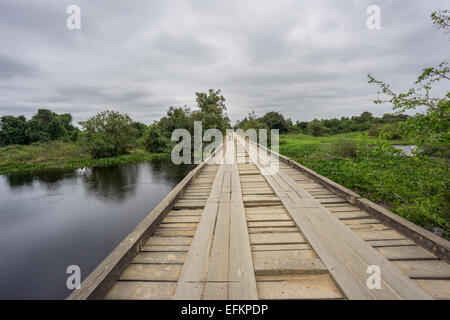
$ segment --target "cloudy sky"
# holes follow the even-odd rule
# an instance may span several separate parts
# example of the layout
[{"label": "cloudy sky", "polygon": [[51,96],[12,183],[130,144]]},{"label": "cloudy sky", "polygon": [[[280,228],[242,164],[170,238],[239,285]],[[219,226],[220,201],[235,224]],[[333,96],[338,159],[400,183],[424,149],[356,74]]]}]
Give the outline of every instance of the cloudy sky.
[{"label": "cloudy sky", "polygon": [[[136,120],[149,123],[164,115],[168,106],[195,106],[195,92],[219,87],[227,100],[228,114],[233,121],[241,118],[253,109],[259,115],[274,110],[298,121],[354,115],[366,110],[378,115],[390,111],[390,106],[374,105],[372,101],[376,98],[376,87],[367,83],[366,74],[371,71],[378,78],[392,83],[394,89],[405,89],[413,82],[422,69],[448,59],[450,51],[450,38],[432,26],[429,16],[433,10],[445,8],[449,1],[439,0],[304,1],[200,0],[196,1],[102,0],[69,1],[61,0],[0,0],[0,115],[10,114],[31,116],[38,107],[47,107],[59,113],[72,113],[75,121],[83,120],[101,110],[112,109],[127,113]],[[381,7],[381,30],[369,30],[366,26],[367,8],[371,3]],[[77,4],[81,10],[81,30],[69,30],[66,26],[67,6]]]}]

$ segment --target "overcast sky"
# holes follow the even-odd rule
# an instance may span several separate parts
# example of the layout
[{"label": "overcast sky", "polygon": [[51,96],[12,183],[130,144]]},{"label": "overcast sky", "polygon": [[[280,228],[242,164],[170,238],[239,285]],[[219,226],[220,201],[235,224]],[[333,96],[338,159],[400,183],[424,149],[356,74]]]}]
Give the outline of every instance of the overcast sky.
[{"label": "overcast sky", "polygon": [[[166,114],[167,106],[195,106],[195,92],[220,88],[225,96],[229,116],[234,121],[243,117],[254,108],[258,116],[273,110],[299,121],[354,115],[366,110],[378,115],[391,111],[389,105],[373,105],[377,90],[375,86],[367,83],[366,75],[369,71],[378,78],[392,83],[394,89],[406,89],[423,69],[449,59],[450,38],[432,26],[430,15],[433,10],[444,9],[448,1],[431,0],[363,1],[293,1],[205,0],[199,1],[99,0],[73,1],[57,0],[0,0],[0,115],[10,114],[31,116],[38,107],[50,108],[58,113],[71,113],[76,121],[83,120],[101,110],[112,109],[129,114],[134,119],[148,124]],[[71,3],[81,7],[81,30],[69,30],[66,26],[66,9]],[[366,26],[367,8],[371,3],[381,7],[381,30],[369,30]]]}]

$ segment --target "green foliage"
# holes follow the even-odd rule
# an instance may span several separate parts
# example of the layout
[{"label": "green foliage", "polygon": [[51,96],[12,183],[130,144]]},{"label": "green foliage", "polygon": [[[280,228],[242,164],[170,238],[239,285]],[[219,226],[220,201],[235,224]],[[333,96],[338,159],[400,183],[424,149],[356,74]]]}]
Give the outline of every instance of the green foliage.
[{"label": "green foliage", "polygon": [[146,125],[143,123],[135,121],[135,122],[132,123],[132,125],[137,131],[137,138],[141,138],[146,133],[147,129],[147,125]]},{"label": "green foliage", "polygon": [[290,119],[286,120],[285,119],[283,115],[277,112],[269,112],[264,115],[264,116],[260,118],[260,122],[264,123],[267,127],[267,128],[274,129],[278,129],[280,134],[286,133],[292,130],[292,122]]},{"label": "green foliage", "polygon": [[332,144],[331,153],[331,154],[339,157],[348,158],[355,158],[357,155],[357,144],[354,140],[342,139],[344,140],[339,140],[336,142]]},{"label": "green foliage", "polygon": [[[450,183],[448,162],[443,159],[420,156],[414,157],[401,156],[392,146],[390,142],[383,138],[373,139],[366,134],[360,135],[353,134],[348,134],[325,137],[314,137],[302,135],[285,135],[280,138],[280,153],[292,158],[297,161],[336,182],[383,206],[413,222],[431,230],[438,227],[443,229],[445,237],[450,238],[450,211],[448,205],[450,198]],[[348,141],[353,141],[352,149],[356,143],[356,157],[350,157],[337,146]]]},{"label": "green foliage", "polygon": [[136,143],[136,138],[140,132],[133,126],[131,118],[127,115],[123,115],[117,112],[107,110],[99,113],[85,121],[80,123],[84,130],[82,133],[80,143],[86,147],[94,158],[109,157],[127,153]]},{"label": "green foliage", "polygon": [[0,148],[0,167],[12,165],[18,163],[27,163],[32,164],[55,161],[66,160],[74,158],[85,158],[90,156],[83,148],[76,144],[69,142],[53,141],[46,143],[36,143],[29,145],[10,145]]},{"label": "green foliage", "polygon": [[436,11],[431,14],[431,18],[434,25],[436,25],[438,29],[442,29],[445,30],[450,27],[450,10],[439,10],[437,11]]},{"label": "green foliage", "polygon": [[112,157],[97,159],[93,159],[88,151],[83,148],[79,145],[72,142],[62,142],[56,141],[54,142],[33,144],[31,145],[11,145],[0,148],[0,174],[18,171],[31,170],[45,168],[54,168],[58,167],[63,168],[79,168],[97,166],[109,166],[133,162],[150,160],[156,158],[163,158],[169,156],[166,154],[149,153],[140,149],[132,149],[129,154]]},{"label": "green foliage", "polygon": [[12,116],[3,116],[1,119],[0,142],[0,146],[16,144],[26,145],[35,142],[45,142],[57,140],[64,141],[75,141],[79,130],[71,124],[72,118],[70,114],[61,114],[59,115],[47,109],[38,109],[37,112],[28,122],[24,116],[20,116],[16,117]]},{"label": "green foliage", "polygon": [[171,148],[176,143],[170,140],[174,130],[179,129],[187,129],[190,133],[193,140],[194,134],[194,121],[202,121],[202,129],[203,133],[207,130],[213,128],[220,129],[224,134],[229,125],[229,120],[225,112],[226,111],[225,100],[220,90],[209,89],[208,93],[196,93],[197,108],[194,111],[186,107],[178,107],[170,106],[166,116],[162,117],[159,121],[149,126],[144,136],[143,143],[146,149],[151,152],[170,152]]},{"label": "green foliage", "polygon": [[146,148],[149,152],[159,153],[168,152],[167,148],[170,142],[167,137],[163,134],[159,125],[155,123],[155,124],[149,126],[147,131],[144,137],[144,144]]},{"label": "green foliage", "polygon": [[199,109],[194,116],[195,120],[202,121],[203,129],[204,131],[210,128],[215,128],[221,130],[224,134],[226,129],[230,127],[228,117],[226,116],[226,112],[225,99],[220,90],[209,89],[208,93],[204,93],[198,92],[196,93],[197,99],[196,97],[197,106]]},{"label": "green foliage", "polygon": [[318,136],[322,136],[326,135],[329,131],[327,127],[320,121],[316,120],[312,120],[314,121],[309,122],[307,126],[307,130],[309,134],[316,137]]}]

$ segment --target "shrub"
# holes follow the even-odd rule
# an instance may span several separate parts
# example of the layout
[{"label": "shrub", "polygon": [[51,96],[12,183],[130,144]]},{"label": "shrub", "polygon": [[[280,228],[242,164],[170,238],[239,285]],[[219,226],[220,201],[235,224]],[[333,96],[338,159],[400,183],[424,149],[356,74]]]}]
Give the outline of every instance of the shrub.
[{"label": "shrub", "polygon": [[338,156],[346,158],[355,158],[357,155],[357,144],[355,141],[349,140],[340,140],[335,143],[332,146],[331,150],[332,154]]},{"label": "shrub", "polygon": [[80,143],[87,148],[94,158],[109,157],[127,153],[136,143],[136,138],[138,135],[138,131],[133,125],[131,118],[127,114],[123,115],[117,112],[106,110],[108,111],[101,112],[85,121],[80,123],[84,130],[80,138]]}]

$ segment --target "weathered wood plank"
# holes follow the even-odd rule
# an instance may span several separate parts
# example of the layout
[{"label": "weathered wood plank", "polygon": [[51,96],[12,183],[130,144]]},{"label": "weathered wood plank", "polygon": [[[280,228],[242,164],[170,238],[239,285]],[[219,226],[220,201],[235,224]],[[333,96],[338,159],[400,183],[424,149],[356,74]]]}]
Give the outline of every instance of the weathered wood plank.
[{"label": "weathered wood plank", "polygon": [[450,280],[416,280],[414,281],[434,298],[437,299],[441,299],[450,300]]},{"label": "weathered wood plank", "polygon": [[150,245],[148,246],[143,246],[141,249],[142,252],[187,252],[189,249],[189,245]]},{"label": "weathered wood plank", "polygon": [[231,201],[230,244],[229,289],[229,299],[236,300],[251,300],[258,299],[256,282],[255,277],[249,237],[247,229],[245,211],[243,201],[238,169],[236,162],[231,167],[232,177]]},{"label": "weathered wood plank", "polygon": [[176,282],[151,282],[129,281],[117,281],[114,285],[104,298],[108,300],[166,300],[171,298],[176,286]]},{"label": "weathered wood plank", "polygon": [[401,246],[410,246],[415,245],[414,243],[409,240],[405,239],[402,239],[398,240],[367,240],[366,242],[370,245],[375,248],[382,247]]},{"label": "weathered wood plank", "polygon": [[210,197],[207,202],[195,234],[180,276],[177,285],[173,298],[176,299],[190,299],[197,300],[201,299],[205,278],[206,280],[207,262],[212,242],[214,227],[218,210],[218,200],[221,194],[225,170],[225,166],[223,163],[219,168],[213,184]]},{"label": "weathered wood plank", "polygon": [[305,243],[306,241],[304,237],[298,232],[292,232],[290,233],[268,233],[250,234],[250,242],[252,245],[259,244],[292,244]]},{"label": "weathered wood plank", "polygon": [[266,275],[289,274],[317,274],[328,273],[328,270],[318,258],[304,258],[304,254],[311,254],[311,250],[299,250],[297,251],[283,251],[259,252],[257,251],[253,253],[253,260],[256,275]]},{"label": "weathered wood plank", "polygon": [[392,263],[408,276],[414,279],[450,279],[450,266],[445,261],[439,260],[424,260],[422,261],[392,261]]},{"label": "weathered wood plank", "polygon": [[248,222],[265,221],[291,221],[291,219],[288,214],[284,213],[280,214],[278,213],[274,213],[272,214],[247,214],[246,218]]},{"label": "weathered wood plank", "polygon": [[179,264],[183,263],[185,259],[186,253],[182,252],[140,252],[134,259],[132,263],[139,263],[143,264],[147,263],[158,264]]},{"label": "weathered wood plank", "polygon": [[188,230],[184,229],[185,230],[176,229],[158,228],[155,232],[154,236],[167,237],[172,237],[176,236],[185,237],[193,237],[195,233],[195,228],[192,228]]},{"label": "weathered wood plank", "polygon": [[257,280],[258,294],[261,299],[342,299],[344,297],[336,287],[333,282],[330,276],[326,274],[320,274],[318,275],[301,275],[267,276],[257,276]]},{"label": "weathered wood plank", "polygon": [[376,249],[389,260],[435,260],[438,258],[432,254],[424,249],[420,247],[416,246],[400,246],[396,247],[381,247]]},{"label": "weathered wood plank", "polygon": [[171,264],[131,264],[122,274],[118,280],[139,281],[176,281],[181,271],[181,265]]},{"label": "weathered wood plank", "polygon": [[289,233],[295,232],[299,232],[298,228],[296,227],[274,227],[270,226],[272,227],[261,227],[253,228],[249,227],[248,229],[248,233],[250,234],[257,233],[276,233],[291,232]]},{"label": "weathered wood plank", "polygon": [[192,237],[166,237],[154,236],[149,239],[149,241],[144,245],[148,246],[152,246],[161,245],[167,246],[174,245],[172,246],[179,245],[187,245],[191,244],[192,240]]},{"label": "weathered wood plank", "polygon": [[359,236],[364,240],[390,240],[405,239],[405,237],[397,232],[393,230],[377,230],[371,231],[359,230],[355,230],[355,233]]}]

